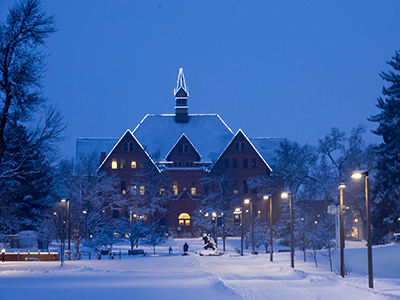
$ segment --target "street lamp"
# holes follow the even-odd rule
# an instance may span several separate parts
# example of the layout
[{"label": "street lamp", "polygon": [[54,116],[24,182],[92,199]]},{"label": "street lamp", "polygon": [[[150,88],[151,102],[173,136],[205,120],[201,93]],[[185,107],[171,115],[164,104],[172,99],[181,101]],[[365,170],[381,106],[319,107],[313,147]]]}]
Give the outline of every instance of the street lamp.
[{"label": "street lamp", "polygon": [[234,212],[234,214],[236,214],[240,215],[240,219],[241,235],[241,250],[240,255],[243,256],[243,240],[244,236],[243,231],[243,211],[241,207],[240,208],[236,208]]},{"label": "street lamp", "polygon": [[1,251],[2,255],[2,262],[6,261],[5,260],[5,254],[6,250],[4,247]]},{"label": "street lamp", "polygon": [[270,200],[270,260],[272,263],[273,259],[273,222],[272,205],[272,194],[268,194],[263,197],[264,200]]},{"label": "street lamp", "polygon": [[214,223],[214,237],[216,245],[218,245],[217,230],[216,231],[217,227],[217,214],[218,213],[214,212],[212,214],[212,220]]},{"label": "street lamp", "polygon": [[83,212],[83,213],[85,216],[85,243],[87,247],[88,231],[88,213],[85,209]]},{"label": "street lamp", "polygon": [[361,179],[364,175],[365,177],[365,186],[366,206],[367,228],[367,241],[368,261],[368,269],[369,287],[373,289],[373,275],[372,254],[372,245],[371,236],[370,215],[370,208],[368,188],[368,178],[369,172],[365,170],[360,170],[362,171],[354,171],[351,175],[352,178],[357,179]]},{"label": "street lamp", "polygon": [[250,208],[251,224],[252,243],[252,254],[255,254],[254,241],[254,225],[253,210],[253,206],[252,199],[245,199],[244,202],[246,204],[250,204]]},{"label": "street lamp", "polygon": [[290,210],[290,237],[291,255],[291,267],[294,268],[294,247],[293,228],[293,208],[292,197],[292,193],[290,192],[283,192],[281,195],[282,199],[288,198],[289,196]]},{"label": "street lamp", "polygon": [[340,245],[340,272],[342,277],[344,278],[345,273],[344,268],[344,247],[345,243],[344,238],[344,227],[343,208],[343,189],[347,186],[343,183],[341,184],[340,184],[338,188],[340,189],[340,235],[339,239]]},{"label": "street lamp", "polygon": [[68,198],[66,199],[61,199],[61,202],[64,203],[66,202],[67,204],[67,221],[68,239],[68,257],[69,261],[71,259],[71,255],[70,251],[71,249],[70,245],[71,239],[70,220],[70,199]]}]

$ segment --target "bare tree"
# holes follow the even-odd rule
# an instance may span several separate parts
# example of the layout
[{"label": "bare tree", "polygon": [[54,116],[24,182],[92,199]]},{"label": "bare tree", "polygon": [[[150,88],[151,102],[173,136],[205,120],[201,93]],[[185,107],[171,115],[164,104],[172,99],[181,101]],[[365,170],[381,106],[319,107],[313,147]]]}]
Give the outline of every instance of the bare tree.
[{"label": "bare tree", "polygon": [[0,24],[0,133],[0,163],[2,163],[6,148],[5,132],[9,119],[13,118],[23,121],[30,120],[34,112],[46,101],[41,91],[41,81],[43,77],[44,69],[45,65],[44,61],[45,55],[41,49],[49,35],[56,31],[54,24],[55,20],[55,16],[47,16],[42,10],[40,1],[36,0],[24,0],[17,2],[10,10],[6,22]]}]

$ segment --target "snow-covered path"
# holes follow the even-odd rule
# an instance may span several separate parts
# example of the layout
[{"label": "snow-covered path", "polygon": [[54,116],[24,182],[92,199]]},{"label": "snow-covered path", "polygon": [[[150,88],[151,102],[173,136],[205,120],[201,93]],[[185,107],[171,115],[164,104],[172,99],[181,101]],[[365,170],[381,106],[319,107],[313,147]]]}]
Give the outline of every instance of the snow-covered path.
[{"label": "snow-covered path", "polygon": [[[249,255],[249,249],[242,258],[234,254],[234,248],[239,246],[239,241],[234,239],[227,241],[226,254],[218,257],[206,256],[199,256],[196,252],[202,249],[202,239],[168,240],[165,245],[156,248],[160,256],[134,257],[123,256],[121,260],[93,260],[69,261],[62,267],[56,262],[8,262],[0,263],[0,300],[9,300],[29,299],[36,300],[58,299],[62,300],[79,299],[91,300],[108,299],[175,299],[179,298],[192,299],[307,299],[400,299],[400,245],[391,245],[374,248],[375,277],[374,282],[376,289],[368,289],[365,267],[365,249],[347,247],[346,254],[354,265],[352,274],[343,278],[329,271],[327,261],[321,256],[318,269],[310,262],[302,263],[302,253],[296,252],[295,270],[289,267],[289,253],[275,253],[273,262],[269,262],[269,256],[264,253],[257,255]],[[189,256],[181,256],[181,247],[186,240],[190,244]],[[169,245],[174,249],[174,256],[167,255]],[[126,252],[127,245],[122,245],[118,247]],[[149,254],[152,250],[144,248]]]}]

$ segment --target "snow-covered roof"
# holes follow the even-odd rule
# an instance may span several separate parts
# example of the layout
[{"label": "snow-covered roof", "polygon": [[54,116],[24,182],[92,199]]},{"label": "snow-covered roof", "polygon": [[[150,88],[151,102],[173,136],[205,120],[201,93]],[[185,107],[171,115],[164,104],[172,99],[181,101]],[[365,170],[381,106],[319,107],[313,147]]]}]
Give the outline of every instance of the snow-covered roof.
[{"label": "snow-covered roof", "polygon": [[189,114],[189,119],[188,123],[175,123],[175,115],[171,114],[153,115],[150,114],[145,116],[132,133],[140,142],[149,155],[154,153],[159,150],[160,152],[160,160],[165,160],[165,158],[182,134],[186,135],[201,156],[201,163],[210,163],[216,160],[233,137],[233,133],[230,129],[217,114]]},{"label": "snow-covered roof", "polygon": [[261,155],[264,159],[271,167],[273,169],[274,169],[273,160],[276,156],[275,149],[279,148],[279,143],[285,141],[285,138],[278,138],[260,137],[257,137],[253,138],[249,138],[249,139],[253,145]]},{"label": "snow-covered roof", "polygon": [[88,155],[94,153],[100,158],[101,151],[102,152],[106,152],[108,155],[118,141],[120,139],[118,138],[93,137],[87,137],[85,138],[81,137],[77,139],[76,148],[76,158],[78,158],[82,155]]}]

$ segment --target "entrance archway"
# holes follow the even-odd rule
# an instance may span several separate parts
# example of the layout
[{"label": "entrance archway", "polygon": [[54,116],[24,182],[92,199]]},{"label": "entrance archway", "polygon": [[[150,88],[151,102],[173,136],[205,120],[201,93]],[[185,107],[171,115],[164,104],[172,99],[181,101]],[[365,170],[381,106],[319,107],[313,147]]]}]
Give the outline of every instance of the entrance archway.
[{"label": "entrance archway", "polygon": [[191,225],[191,219],[189,214],[187,213],[181,213],[178,217],[178,222],[179,226],[182,226],[187,227]]}]

